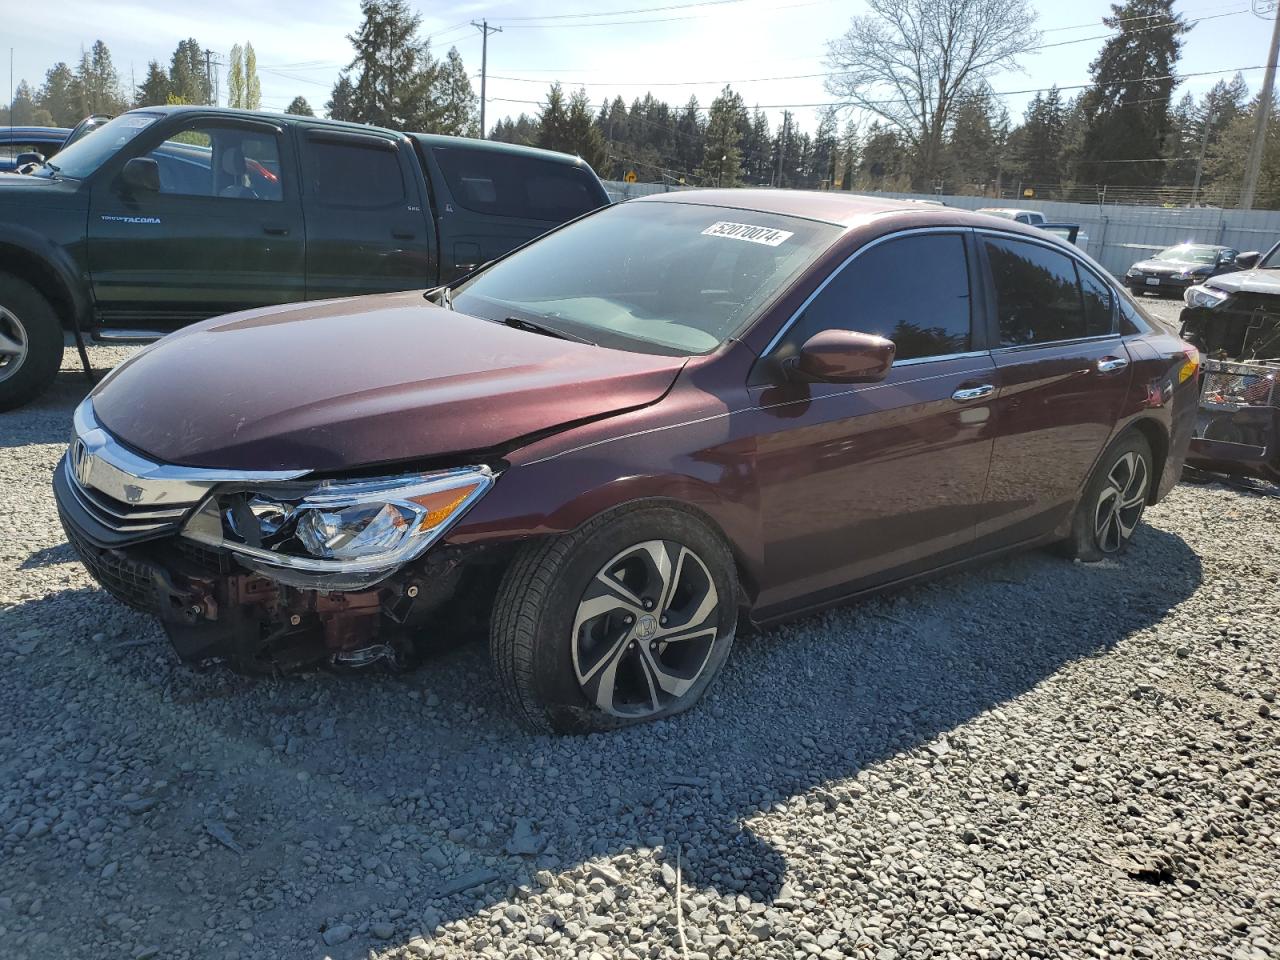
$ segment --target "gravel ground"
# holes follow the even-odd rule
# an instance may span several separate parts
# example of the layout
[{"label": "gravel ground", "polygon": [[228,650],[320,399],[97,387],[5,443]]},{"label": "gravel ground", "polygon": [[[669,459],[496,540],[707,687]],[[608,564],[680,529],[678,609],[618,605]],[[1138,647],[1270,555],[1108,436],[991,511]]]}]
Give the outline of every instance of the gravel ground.
[{"label": "gravel ground", "polygon": [[[0,955],[7,958],[386,957],[769,958],[1280,957],[1280,680],[1279,501],[1215,486],[1183,486],[1153,511],[1127,558],[1088,567],[1034,552],[743,639],[704,705],[681,718],[615,734],[561,740],[521,734],[503,711],[480,645],[442,655],[411,676],[313,674],[281,681],[254,681],[181,667],[158,628],[97,591],[62,540],[48,483],[84,387],[69,359],[57,387],[41,404],[0,417],[0,691]],[[100,367],[123,354],[94,350]]]}]

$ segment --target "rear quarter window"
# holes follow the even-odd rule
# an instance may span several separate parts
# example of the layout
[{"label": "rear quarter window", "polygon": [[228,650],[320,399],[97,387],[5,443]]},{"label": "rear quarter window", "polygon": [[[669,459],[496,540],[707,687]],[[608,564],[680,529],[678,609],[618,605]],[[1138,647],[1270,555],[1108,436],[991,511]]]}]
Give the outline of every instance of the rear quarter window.
[{"label": "rear quarter window", "polygon": [[593,176],[584,168],[520,155],[455,147],[434,147],[432,151],[456,203],[473,212],[523,219],[530,219],[560,223],[574,218],[600,206],[605,202],[595,184]]}]

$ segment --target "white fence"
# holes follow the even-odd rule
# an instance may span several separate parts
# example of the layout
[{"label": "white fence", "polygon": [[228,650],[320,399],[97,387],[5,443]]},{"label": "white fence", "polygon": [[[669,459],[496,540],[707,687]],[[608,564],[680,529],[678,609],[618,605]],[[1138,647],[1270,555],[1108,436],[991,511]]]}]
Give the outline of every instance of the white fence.
[{"label": "white fence", "polygon": [[[961,196],[885,193],[885,197],[938,200],[952,206],[968,209],[992,206],[1014,206],[1041,211],[1051,221],[1079,224],[1088,237],[1087,252],[1113,274],[1122,275],[1131,264],[1176,243],[1191,242],[1227,245],[1242,251],[1266,251],[1280,240],[1280,211],[1249,211],[1215,208],[1166,208],[1130,205],[1102,205],[1028,200],[1016,203],[994,201],[989,198]],[[605,186],[612,199],[616,200],[686,188],[660,184],[605,181]]]}]

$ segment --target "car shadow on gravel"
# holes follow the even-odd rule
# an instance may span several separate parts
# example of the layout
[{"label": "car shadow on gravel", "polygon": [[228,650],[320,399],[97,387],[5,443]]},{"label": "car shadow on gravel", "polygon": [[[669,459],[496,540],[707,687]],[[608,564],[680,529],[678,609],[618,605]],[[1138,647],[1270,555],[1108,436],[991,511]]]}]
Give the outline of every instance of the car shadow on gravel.
[{"label": "car shadow on gravel", "polygon": [[[22,447],[29,444],[68,443],[72,433],[72,415],[76,406],[89,392],[92,386],[79,368],[71,369],[64,366],[48,390],[35,400],[16,410],[0,413],[0,448]],[[98,369],[94,376],[100,379],[106,372]]]},{"label": "car shadow on gravel", "polygon": [[[21,625],[42,624],[73,602],[87,606],[96,626],[63,630],[96,689],[129,691],[128,717],[118,697],[82,698],[74,750],[118,738],[122,727],[158,746],[145,762],[149,777],[167,784],[136,830],[110,854],[124,860],[169,837],[186,848],[217,820],[241,852],[209,842],[202,858],[207,890],[233,899],[246,887],[281,891],[281,901],[253,907],[289,936],[314,937],[337,916],[357,925],[354,939],[327,951],[338,960],[366,952],[370,941],[361,935],[373,918],[394,923],[393,945],[422,927],[474,915],[547,869],[556,874],[617,856],[632,883],[637,871],[669,886],[678,854],[686,897],[705,887],[768,903],[787,900],[790,850],[770,837],[768,813],[784,808],[791,819],[835,808],[826,788],[858,777],[886,757],[914,751],[926,765],[978,748],[946,739],[954,728],[1031,690],[1073,661],[1100,657],[1192,594],[1201,582],[1200,560],[1180,537],[1148,526],[1124,559],[1086,566],[1035,552],[860,602],[739,640],[722,676],[699,707],[679,717],[608,734],[561,738],[523,734],[504,709],[482,645],[474,644],[436,656],[410,676],[317,674],[256,682],[179,667],[154,628],[96,593],[87,603],[76,590],[11,607]],[[141,895],[165,903],[191,884],[182,859],[150,858]],[[90,629],[107,629],[108,641],[88,646]],[[980,788],[1017,790],[1007,779]],[[301,905],[286,897],[306,889]]]}]

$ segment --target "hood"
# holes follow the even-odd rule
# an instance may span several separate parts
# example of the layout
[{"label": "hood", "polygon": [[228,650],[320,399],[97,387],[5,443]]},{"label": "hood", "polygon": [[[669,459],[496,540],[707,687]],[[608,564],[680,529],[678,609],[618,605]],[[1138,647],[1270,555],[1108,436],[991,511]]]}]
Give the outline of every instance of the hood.
[{"label": "hood", "polygon": [[432,305],[418,291],[254,310],[206,321],[162,339],[118,368],[91,393],[95,416],[114,436],[154,459],[172,464],[238,470],[306,469],[328,471],[486,450],[555,428],[654,403],[670,388],[686,359],[606,349],[523,331]]},{"label": "hood", "polygon": [[1280,269],[1257,269],[1223,274],[1205,281],[1206,286],[1229,293],[1250,293],[1280,296]]}]

